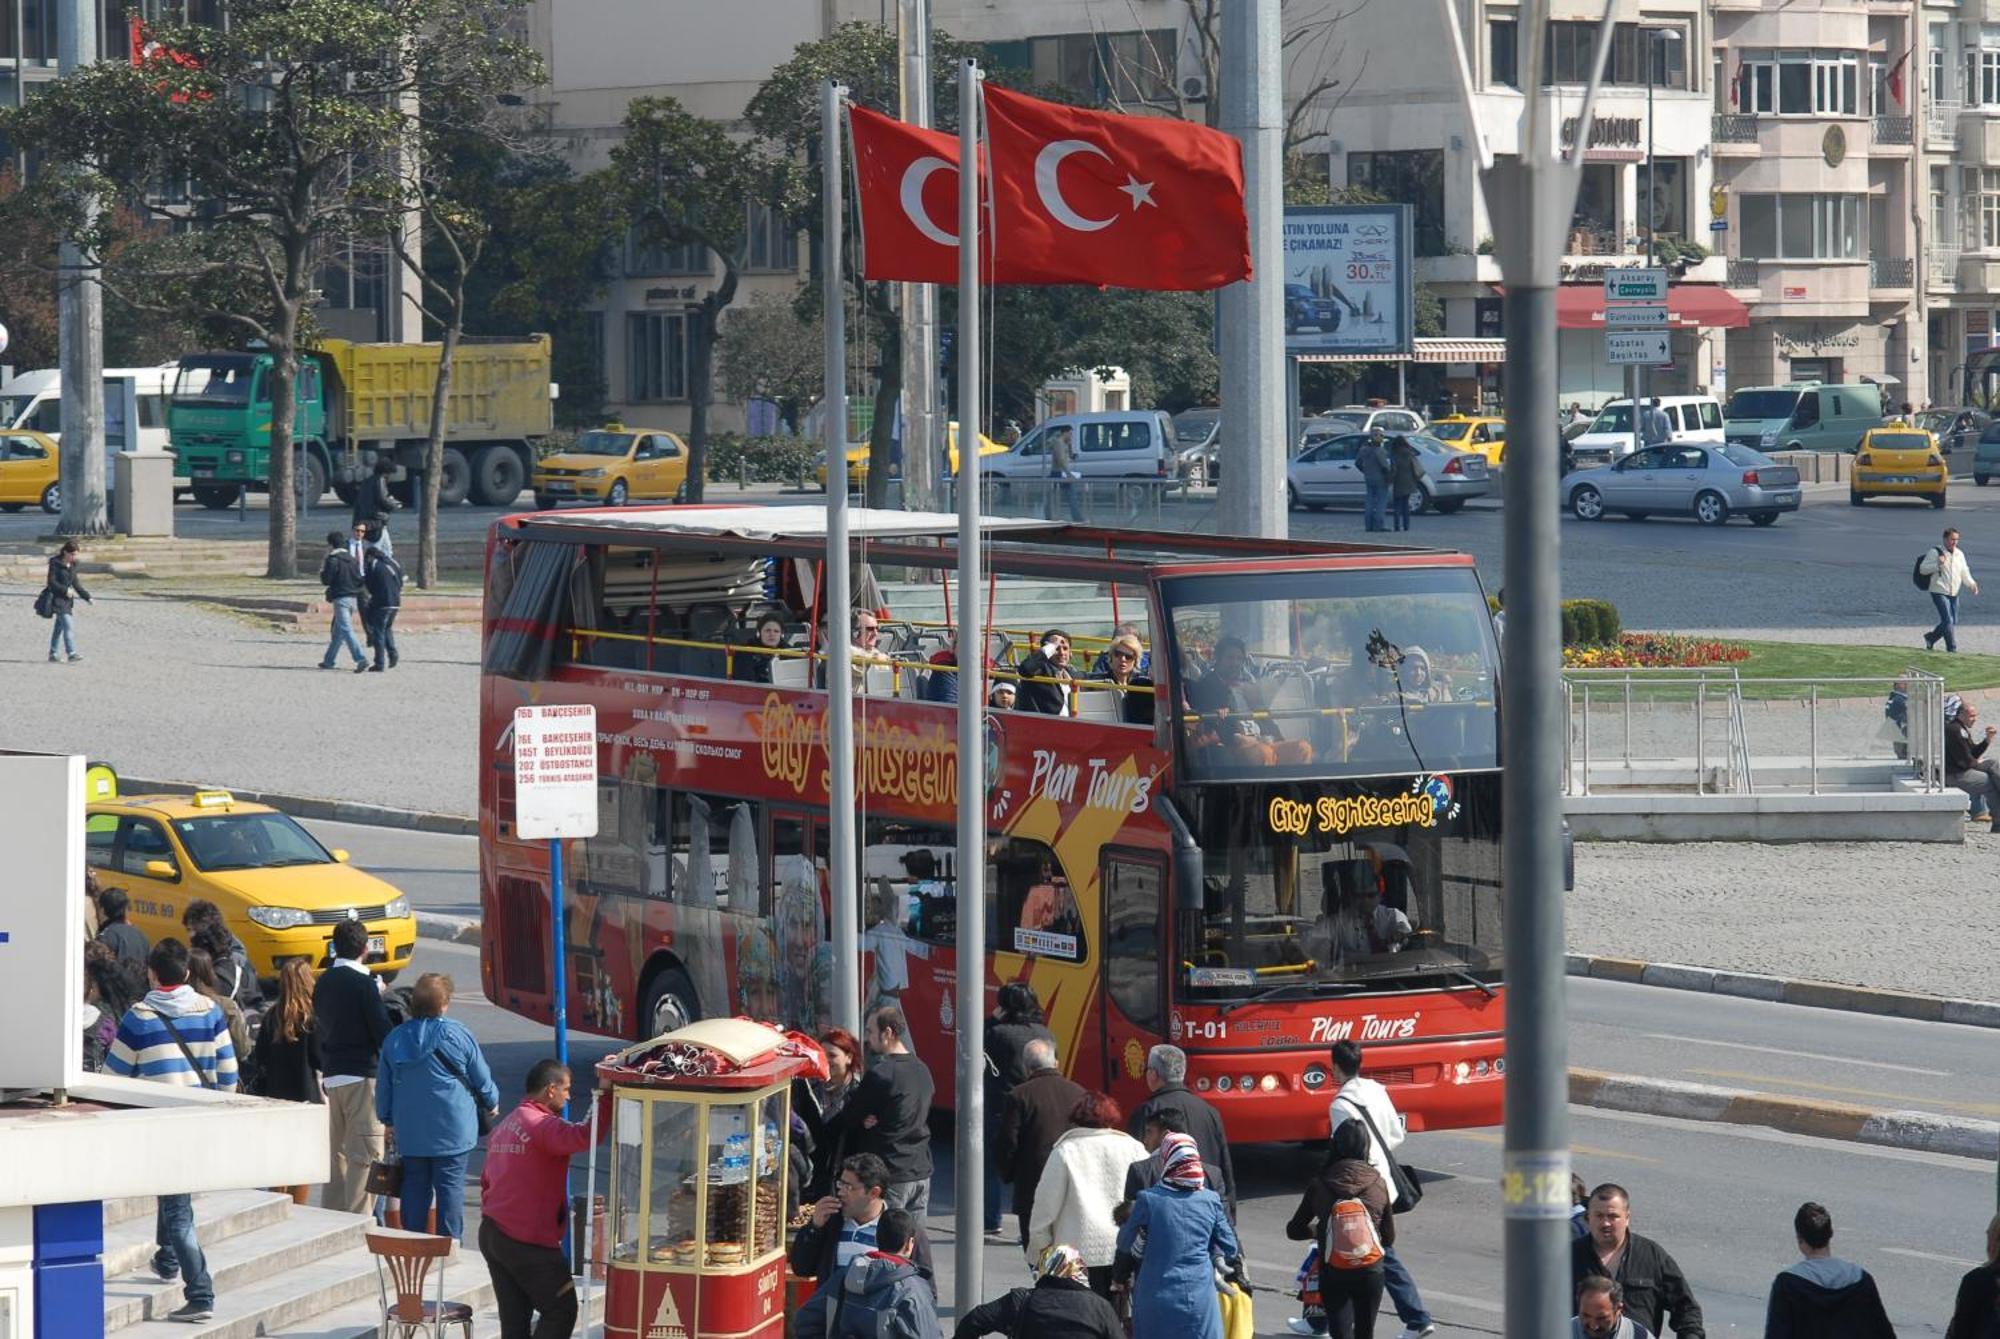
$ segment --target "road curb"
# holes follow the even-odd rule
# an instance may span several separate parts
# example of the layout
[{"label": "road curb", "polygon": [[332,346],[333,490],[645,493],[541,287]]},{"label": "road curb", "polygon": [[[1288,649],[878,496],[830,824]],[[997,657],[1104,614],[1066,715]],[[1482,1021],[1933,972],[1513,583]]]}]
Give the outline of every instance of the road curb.
[{"label": "road curb", "polygon": [[[229,787],[231,794],[240,799],[280,809],[295,818],[316,819],[449,835],[478,835],[477,819],[460,815],[397,808],[332,799]],[[119,780],[120,794],[135,795],[154,793],[189,794],[205,787],[200,783],[147,779],[120,775]]]},{"label": "road curb", "polygon": [[2000,1155],[2000,1122],[1902,1109],[1878,1110],[1854,1105],[1672,1080],[1645,1078],[1574,1068],[1569,1071],[1569,1099],[1572,1104],[1627,1113],[1741,1125],[1766,1126],[1790,1133],[1914,1151],[1952,1155],[1991,1161]]},{"label": "road curb", "polygon": [[481,938],[481,918],[423,911],[419,908],[416,913],[418,935],[423,938],[437,939],[459,944],[479,945]]},{"label": "road curb", "polygon": [[1567,974],[1592,978],[1916,1020],[2000,1028],[2000,1002],[1934,996],[1804,979],[1795,979],[1670,963],[1654,963],[1618,957],[1566,953]]}]

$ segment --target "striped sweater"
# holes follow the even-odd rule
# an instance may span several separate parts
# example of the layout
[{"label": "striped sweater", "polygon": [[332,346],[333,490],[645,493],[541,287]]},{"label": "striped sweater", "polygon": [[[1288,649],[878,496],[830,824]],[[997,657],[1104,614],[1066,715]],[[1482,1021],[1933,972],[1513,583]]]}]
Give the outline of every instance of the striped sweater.
[{"label": "striped sweater", "polygon": [[[187,1087],[211,1086],[223,1091],[234,1091],[238,1083],[237,1061],[225,1016],[218,1006],[186,985],[166,990],[154,990],[124,1014],[105,1062],[106,1072]],[[175,1038],[175,1031],[202,1069],[198,1075]]]}]

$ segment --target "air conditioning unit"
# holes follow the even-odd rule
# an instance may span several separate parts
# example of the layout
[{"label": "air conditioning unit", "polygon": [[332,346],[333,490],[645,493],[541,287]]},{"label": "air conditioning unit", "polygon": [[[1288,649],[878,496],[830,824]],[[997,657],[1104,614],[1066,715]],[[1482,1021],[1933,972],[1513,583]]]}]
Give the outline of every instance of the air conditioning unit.
[{"label": "air conditioning unit", "polygon": [[1189,102],[1205,102],[1209,96],[1209,86],[1207,76],[1201,73],[1183,75],[1180,81],[1180,91],[1182,99]]}]

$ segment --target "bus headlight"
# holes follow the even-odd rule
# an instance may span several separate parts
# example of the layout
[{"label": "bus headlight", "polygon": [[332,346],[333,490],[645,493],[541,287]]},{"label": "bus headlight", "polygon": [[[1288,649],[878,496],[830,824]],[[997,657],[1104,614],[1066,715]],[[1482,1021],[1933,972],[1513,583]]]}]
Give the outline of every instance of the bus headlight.
[{"label": "bus headlight", "polygon": [[1233,1081],[1229,1076],[1225,1075],[1216,1079],[1215,1086],[1217,1091],[1226,1093],[1232,1090],[1233,1086]]},{"label": "bus headlight", "polygon": [[1258,1091],[1268,1094],[1278,1092],[1281,1086],[1278,1076],[1274,1074],[1266,1074],[1259,1080]]}]

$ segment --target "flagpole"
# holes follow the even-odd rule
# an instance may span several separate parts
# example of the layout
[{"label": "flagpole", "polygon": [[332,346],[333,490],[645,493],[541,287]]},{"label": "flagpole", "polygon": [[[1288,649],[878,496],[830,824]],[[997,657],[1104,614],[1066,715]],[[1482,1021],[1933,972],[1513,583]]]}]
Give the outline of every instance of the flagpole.
[{"label": "flagpole", "polygon": [[855,826],[857,812],[853,747],[852,608],[848,517],[847,416],[844,350],[844,289],[842,280],[843,198],[841,106],[848,89],[829,80],[822,87],[822,273],[825,392],[823,402],[827,497],[824,611],[826,630],[825,686],[828,693],[827,748],[830,772],[829,788],[831,939],[833,954],[832,1022],[861,1037],[857,873]]},{"label": "flagpole", "polygon": [[981,334],[979,315],[979,181],[978,130],[981,74],[975,61],[963,60],[959,72],[959,292],[957,348],[959,441],[958,496],[958,575],[962,597],[958,633],[958,819],[956,875],[956,985],[955,1294],[957,1314],[961,1316],[983,1296],[984,1140],[985,914],[985,681],[986,635],[981,590],[980,512]]}]

